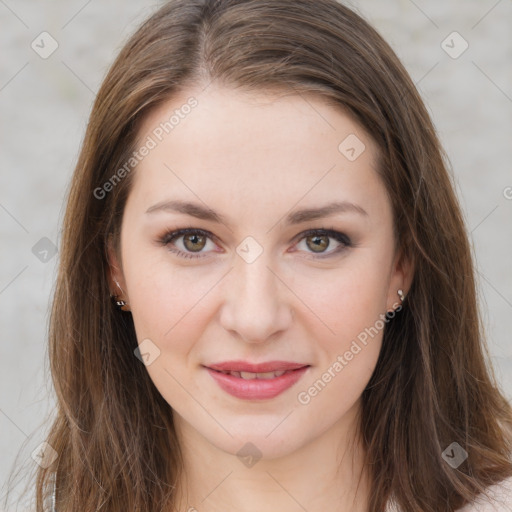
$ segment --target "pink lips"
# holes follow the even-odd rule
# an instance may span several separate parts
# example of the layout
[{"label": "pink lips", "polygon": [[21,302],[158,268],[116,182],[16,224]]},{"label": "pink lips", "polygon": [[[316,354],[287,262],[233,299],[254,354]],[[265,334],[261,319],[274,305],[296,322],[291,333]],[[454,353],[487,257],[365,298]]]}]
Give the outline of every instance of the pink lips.
[{"label": "pink lips", "polygon": [[[263,363],[255,364],[242,361],[227,361],[221,363],[211,364],[205,367],[211,376],[224,391],[238,398],[252,400],[257,400],[273,398],[288,389],[300,379],[308,369],[309,365],[298,363],[283,361],[271,361]],[[261,373],[282,371],[286,372],[283,375],[267,379],[246,379],[221,372],[223,371]]]}]

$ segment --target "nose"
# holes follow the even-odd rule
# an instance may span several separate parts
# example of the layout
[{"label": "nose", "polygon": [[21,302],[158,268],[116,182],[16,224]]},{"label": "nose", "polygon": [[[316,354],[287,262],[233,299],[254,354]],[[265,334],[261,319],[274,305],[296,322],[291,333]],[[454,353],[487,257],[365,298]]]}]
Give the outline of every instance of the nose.
[{"label": "nose", "polygon": [[289,328],[293,318],[292,306],[289,302],[289,298],[293,295],[282,281],[280,277],[270,266],[270,262],[264,251],[253,263],[247,263],[244,259],[237,257],[232,270],[224,281],[222,291],[224,299],[220,316],[220,321],[223,328],[235,334],[244,341],[248,343],[262,343],[268,340],[274,335]]}]

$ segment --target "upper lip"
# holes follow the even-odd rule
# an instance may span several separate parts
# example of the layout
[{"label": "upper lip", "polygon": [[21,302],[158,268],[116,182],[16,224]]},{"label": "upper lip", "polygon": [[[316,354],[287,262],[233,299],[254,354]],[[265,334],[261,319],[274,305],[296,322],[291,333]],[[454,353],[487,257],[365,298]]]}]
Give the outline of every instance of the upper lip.
[{"label": "upper lip", "polygon": [[234,371],[243,372],[260,373],[280,371],[293,370],[301,368],[310,365],[300,363],[285,361],[271,361],[259,363],[252,363],[240,360],[233,361],[226,361],[207,365],[208,368],[221,371]]}]

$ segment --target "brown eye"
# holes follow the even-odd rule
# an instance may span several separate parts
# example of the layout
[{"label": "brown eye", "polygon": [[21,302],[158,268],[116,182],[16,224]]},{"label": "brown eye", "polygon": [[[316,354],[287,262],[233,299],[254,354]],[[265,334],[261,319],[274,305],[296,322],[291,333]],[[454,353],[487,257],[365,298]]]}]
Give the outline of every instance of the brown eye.
[{"label": "brown eye", "polygon": [[[208,257],[210,252],[218,252],[204,250],[210,242],[214,246],[214,235],[207,231],[191,228],[186,228],[168,232],[158,239],[158,242],[179,256],[185,258],[191,258]],[[354,245],[348,236],[343,233],[330,229],[322,229],[310,230],[302,234],[299,245],[304,244],[303,251],[316,254],[315,258],[326,258],[340,254]],[[331,239],[335,241],[335,245],[333,250],[327,252],[326,249],[332,246]]]},{"label": "brown eye", "polygon": [[[340,254],[352,247],[354,247],[354,244],[348,236],[333,229],[320,228],[318,229],[309,230],[302,234],[297,248],[310,254],[313,253],[313,258],[326,258]],[[332,246],[333,246],[332,250],[326,251]],[[334,239],[334,246],[332,241]]]},{"label": "brown eye", "polygon": [[185,258],[195,258],[206,257],[210,251],[205,250],[209,244],[215,245],[213,241],[214,238],[212,234],[204,230],[189,228],[185,228],[167,232],[157,241],[179,256]]},{"label": "brown eye", "polygon": [[325,235],[311,235],[305,238],[307,246],[315,252],[322,252],[329,247],[329,237]]},{"label": "brown eye", "polygon": [[195,233],[191,233],[183,236],[183,244],[187,250],[194,252],[199,252],[205,247],[207,238],[206,236]]}]

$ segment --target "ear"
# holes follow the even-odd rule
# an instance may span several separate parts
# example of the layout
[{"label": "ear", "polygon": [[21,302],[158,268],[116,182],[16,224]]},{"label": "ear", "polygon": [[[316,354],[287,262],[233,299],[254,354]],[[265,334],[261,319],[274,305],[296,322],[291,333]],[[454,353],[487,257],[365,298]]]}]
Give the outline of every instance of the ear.
[{"label": "ear", "polygon": [[109,285],[110,294],[115,295],[127,301],[125,282],[121,264],[114,246],[111,235],[109,235],[107,243],[107,264],[108,262],[107,278]]},{"label": "ear", "polygon": [[408,294],[413,280],[415,267],[414,261],[412,255],[406,254],[402,247],[397,251],[394,259],[387,300],[387,312],[397,308],[401,303],[400,298],[397,292],[400,288],[406,297]]}]

